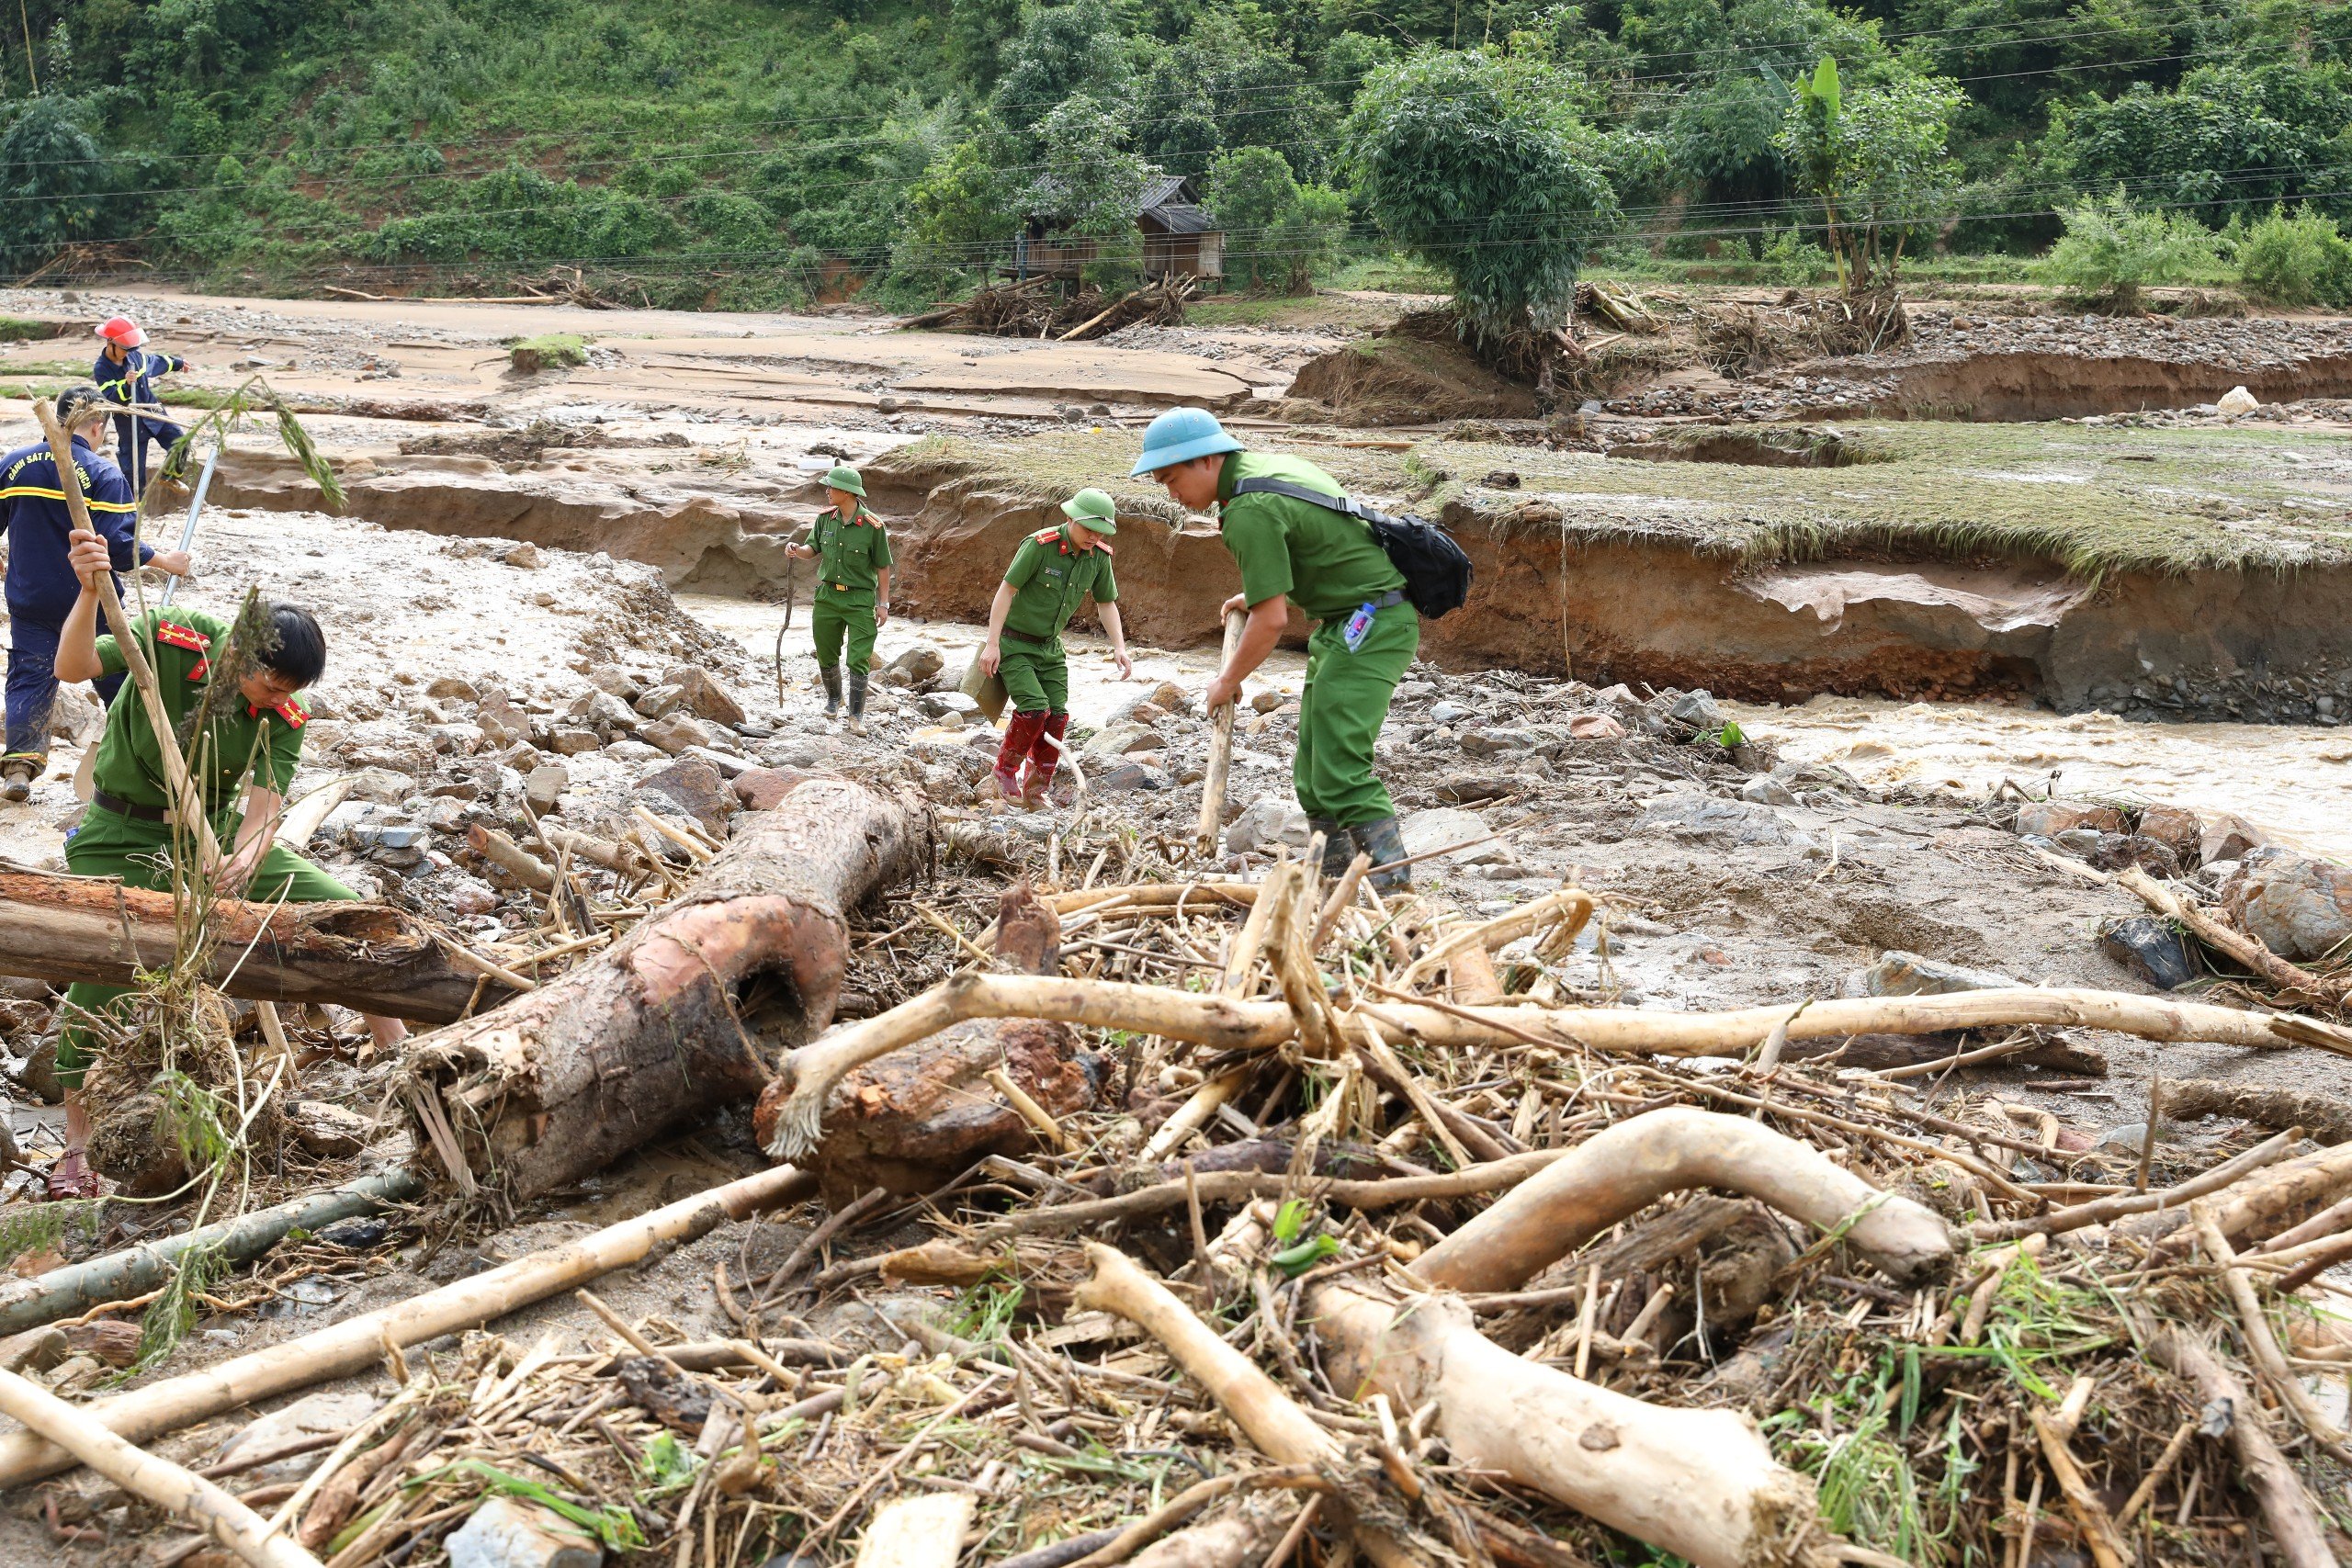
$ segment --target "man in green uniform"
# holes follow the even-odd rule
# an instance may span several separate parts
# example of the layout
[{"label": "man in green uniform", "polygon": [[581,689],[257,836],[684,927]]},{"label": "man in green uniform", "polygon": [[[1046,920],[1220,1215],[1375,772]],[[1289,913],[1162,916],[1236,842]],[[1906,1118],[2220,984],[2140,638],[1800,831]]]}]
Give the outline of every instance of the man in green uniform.
[{"label": "man in green uniform", "polygon": [[1249,623],[1240,643],[1205,693],[1209,711],[1238,700],[1243,681],[1269,657],[1287,622],[1287,601],[1319,625],[1311,637],[1294,773],[1296,798],[1325,840],[1324,872],[1337,875],[1362,849],[1374,862],[1373,883],[1385,891],[1409,886],[1408,869],[1379,870],[1406,858],[1391,796],[1373,771],[1374,746],[1397,684],[1418,651],[1420,618],[1404,593],[1405,580],[1363,521],[1292,496],[1250,491],[1244,481],[1272,479],[1338,498],[1345,491],[1329,474],[1302,459],[1246,451],[1206,411],[1177,408],[1152,421],[1134,474],[1153,477],[1189,513],[1219,512],[1222,540],[1240,569],[1243,590],[1223,606],[1227,614],[1246,607]]},{"label": "man in green uniform", "polygon": [[855,468],[844,464],[831,468],[824,480],[831,508],[817,518],[808,544],[789,547],[792,556],[821,561],[810,609],[813,641],[827,697],[825,711],[829,716],[842,711],[843,692],[840,662],[847,641],[848,728],[862,735],[869,672],[877,630],[888,622],[892,553],[882,520],[865,507],[863,480]]},{"label": "man in green uniform", "polygon": [[1133,663],[1125,643],[1109,538],[1116,534],[1115,503],[1101,490],[1087,489],[1061,505],[1069,523],[1041,531],[1022,543],[992,601],[987,642],[978,658],[983,671],[1001,677],[1013,708],[993,771],[998,795],[1035,805],[1043,801],[1058,767],[1068,724],[1068,660],[1059,636],[1072,615],[1090,594],[1097,606],[1123,681],[1132,674]]},{"label": "man in green uniform", "polygon": [[[230,625],[210,615],[180,607],[149,612],[133,624],[175,731],[185,733],[196,712],[209,700],[209,716],[183,751],[218,841],[231,847],[214,890],[262,901],[327,901],[356,898],[354,891],[275,840],[273,834],[299,760],[307,712],[296,694],[322,671],[326,647],[315,619],[300,608],[274,604],[266,615],[271,646],[238,653],[231,689],[215,692],[216,657],[228,653]],[[110,705],[95,760],[91,807],[65,846],[68,868],[76,874],[119,877],[130,887],[170,889],[174,838],[160,742],[139,694],[127,691]],[[68,988],[57,1061],[58,1078],[66,1089],[66,1148],[48,1180],[51,1197],[94,1195],[96,1182],[83,1156],[90,1123],[79,1089],[96,1042],[86,1021],[131,993],[130,988],[78,983]],[[97,636],[98,597],[90,583],[110,568],[108,545],[95,533],[74,530],[68,560],[84,587],[61,628],[55,667],[62,680],[76,682],[122,674],[129,666],[114,636]],[[407,1031],[396,1018],[367,1019],[379,1050],[398,1044]],[[238,796],[250,776],[241,814]]]}]

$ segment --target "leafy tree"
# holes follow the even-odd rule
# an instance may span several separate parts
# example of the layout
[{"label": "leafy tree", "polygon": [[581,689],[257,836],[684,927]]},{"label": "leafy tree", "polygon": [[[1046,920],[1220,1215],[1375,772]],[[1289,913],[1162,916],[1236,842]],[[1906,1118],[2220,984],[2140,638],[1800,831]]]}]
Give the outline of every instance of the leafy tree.
[{"label": "leafy tree", "polygon": [[1906,243],[1931,231],[1952,200],[1959,169],[1947,153],[1951,122],[1962,98],[1956,85],[1938,79],[1895,74],[1881,85],[1842,90],[1835,58],[1824,56],[1811,79],[1801,81],[1781,132],[1781,146],[1804,186],[1823,206],[1828,246],[1844,288],[1852,294],[1892,289]]},{"label": "leafy tree", "polygon": [[2143,82],[2111,100],[2056,105],[2040,151],[2044,179],[2081,189],[2102,189],[2127,182],[2143,200],[2178,206],[2228,203],[2268,204],[2306,196],[2321,198],[2340,191],[2352,106],[2340,68],[2280,62],[2253,67],[2234,64],[2202,67],[2187,74],[2177,91],[2160,92]]},{"label": "leafy tree", "polygon": [[2283,208],[2274,208],[2269,214],[2249,227],[2237,243],[2237,259],[2241,286],[2248,295],[2266,302],[2292,307],[2322,305],[2339,308],[2352,303],[2352,243],[2341,233],[2335,220],[2305,205],[2290,217]]},{"label": "leafy tree", "polygon": [[1106,286],[1127,281],[1139,272],[1141,243],[1136,221],[1143,188],[1162,171],[1132,149],[1127,130],[1119,116],[1090,98],[1075,96],[1054,108],[1037,127],[1041,170],[1027,185],[1023,202],[1026,213],[1048,220],[1053,234],[1093,240],[1098,259],[1088,270],[1088,280]]},{"label": "leafy tree", "polygon": [[2087,200],[2061,212],[2065,232],[2041,265],[2043,275],[2061,286],[2098,298],[2118,311],[2135,312],[2142,308],[2142,289],[2152,285],[2187,281],[2216,265],[2216,237],[2188,215],[2136,209],[2120,189],[2108,197]]},{"label": "leafy tree", "polygon": [[1331,266],[1346,231],[1346,201],[1340,193],[1318,186],[1300,186],[1281,152],[1255,145],[1221,155],[1210,169],[1205,202],[1226,231],[1228,276],[1238,276],[1250,288],[1279,286],[1296,296],[1311,292],[1315,276]]},{"label": "leafy tree", "polygon": [[0,135],[0,254],[8,269],[21,274],[50,259],[62,245],[96,231],[108,182],[108,167],[98,143],[83,126],[85,109],[76,100],[51,93],[27,101]]},{"label": "leafy tree", "polygon": [[1571,307],[1577,273],[1589,244],[1620,222],[1615,197],[1599,166],[1593,138],[1563,112],[1551,69],[1516,63],[1484,50],[1460,52],[1424,50],[1368,77],[1346,126],[1346,142],[1366,210],[1398,244],[1449,274],[1466,336],[1493,352],[1517,334],[1563,325]]},{"label": "leafy tree", "polygon": [[1017,135],[1024,132],[1069,97],[1082,93],[1113,103],[1125,91],[1132,73],[1128,48],[1108,0],[1067,0],[1065,4],[1038,6],[1024,12],[1019,32],[1001,51],[1003,72],[990,103],[1005,128]]}]

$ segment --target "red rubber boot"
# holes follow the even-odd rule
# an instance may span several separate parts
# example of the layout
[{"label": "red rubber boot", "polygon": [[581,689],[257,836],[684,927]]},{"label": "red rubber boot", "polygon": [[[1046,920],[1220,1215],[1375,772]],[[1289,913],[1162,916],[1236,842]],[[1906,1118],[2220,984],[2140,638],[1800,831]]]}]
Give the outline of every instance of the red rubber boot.
[{"label": "red rubber boot", "polygon": [[993,770],[993,779],[999,796],[1009,800],[1020,795],[1020,773],[1048,717],[1046,713],[1023,713],[1016,711],[1009,718]]},{"label": "red rubber boot", "polygon": [[1044,716],[1041,730],[1034,741],[1028,762],[1028,772],[1022,784],[1022,799],[1032,807],[1044,804],[1061,761],[1061,743],[1069,727],[1069,716],[1067,712],[1055,712]]}]

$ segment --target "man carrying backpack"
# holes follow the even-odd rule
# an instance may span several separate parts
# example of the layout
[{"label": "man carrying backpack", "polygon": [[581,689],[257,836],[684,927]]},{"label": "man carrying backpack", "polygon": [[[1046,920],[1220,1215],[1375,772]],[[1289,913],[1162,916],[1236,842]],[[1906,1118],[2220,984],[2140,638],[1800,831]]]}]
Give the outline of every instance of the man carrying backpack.
[{"label": "man carrying backpack", "polygon": [[1325,840],[1323,872],[1336,876],[1361,850],[1372,858],[1374,886],[1387,892],[1410,886],[1408,869],[1383,870],[1406,858],[1392,797],[1374,772],[1374,747],[1396,688],[1419,649],[1420,615],[1407,596],[1407,580],[1365,519],[1350,513],[1342,487],[1320,468],[1299,458],[1246,451],[1206,411],[1180,407],[1150,423],[1133,476],[1153,478],[1189,513],[1219,514],[1223,542],[1241,570],[1242,591],[1224,605],[1227,614],[1246,607],[1249,620],[1241,641],[1204,694],[1209,711],[1238,700],[1243,681],[1269,657],[1287,622],[1289,603],[1320,624],[1311,637],[1294,768],[1295,797]]}]

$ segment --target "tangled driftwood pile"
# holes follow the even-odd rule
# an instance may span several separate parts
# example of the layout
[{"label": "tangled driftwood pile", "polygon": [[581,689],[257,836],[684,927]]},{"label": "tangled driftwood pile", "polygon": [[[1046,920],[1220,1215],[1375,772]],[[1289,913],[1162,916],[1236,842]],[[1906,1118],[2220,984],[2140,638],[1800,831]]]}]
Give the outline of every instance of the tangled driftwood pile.
[{"label": "tangled driftwood pile", "polygon": [[1198,291],[1198,279],[1186,275],[1165,277],[1136,288],[1112,293],[1089,284],[1074,290],[1058,289],[1055,280],[1040,275],[1011,284],[985,287],[967,299],[924,312],[899,323],[903,329],[923,328],[1059,341],[1082,341],[1106,336],[1125,327],[1142,324],[1175,326],[1184,323],[1184,306]]},{"label": "tangled driftwood pile", "polygon": [[[2352,1055],[2352,1032],[2323,1020],[2103,992],[2032,987],[1691,1014],[1628,1009],[1572,990],[1561,962],[1609,913],[1574,886],[1483,921],[1287,860],[1256,882],[1196,880],[1130,836],[1058,833],[1048,863],[1076,886],[923,886],[857,932],[858,906],[929,863],[940,836],[918,802],[813,779],[750,820],[672,904],[564,976],[416,1046],[406,1080],[421,1158],[450,1188],[537,1191],[627,1142],[591,1113],[604,1104],[655,1128],[775,1066],[754,1124],[778,1168],[254,1355],[80,1409],[139,1443],[237,1404],[392,1361],[403,1387],[274,1506],[294,1542],[336,1567],[440,1562],[460,1530],[619,1561],[709,1566],[794,1561],[1237,1568],[1353,1562],[1553,1568],[1668,1553],[1696,1564],[2231,1562],[2330,1562],[2345,1549],[2343,1388],[2352,1353],[2320,1272],[2352,1253],[2352,1145],[2247,1136],[2203,1170],[2156,1149],[2097,1149],[2049,1115],[1980,1096],[1927,1103],[1922,1077],[2070,1028]],[[628,1316],[589,1296],[583,1324],[402,1353],[811,1191],[827,1194],[803,1232],[745,1226],[677,1314]],[[59,1448],[0,1439],[0,1483],[67,1463]],[[899,1004],[828,1030],[847,978]],[[700,1063],[661,1072],[663,1038]]]}]

